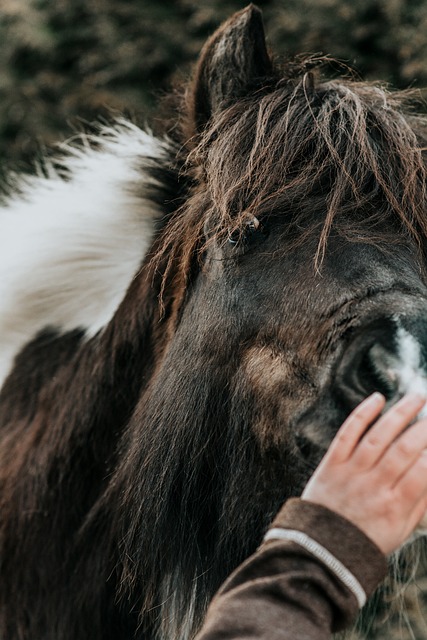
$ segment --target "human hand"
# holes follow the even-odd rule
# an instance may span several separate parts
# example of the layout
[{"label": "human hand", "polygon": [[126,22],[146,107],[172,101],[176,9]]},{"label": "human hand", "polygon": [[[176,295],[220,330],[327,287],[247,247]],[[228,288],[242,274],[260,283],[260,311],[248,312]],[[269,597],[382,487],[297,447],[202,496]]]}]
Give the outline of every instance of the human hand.
[{"label": "human hand", "polygon": [[327,452],[302,493],[302,498],[325,506],[348,519],[370,537],[385,554],[389,554],[403,544],[419,523],[427,509],[427,418],[422,419],[407,428],[424,406],[426,399],[416,394],[407,394],[372,425],[371,429],[366,430],[379,416],[385,405],[385,399],[380,393],[374,393],[362,402],[349,416],[339,430]]}]

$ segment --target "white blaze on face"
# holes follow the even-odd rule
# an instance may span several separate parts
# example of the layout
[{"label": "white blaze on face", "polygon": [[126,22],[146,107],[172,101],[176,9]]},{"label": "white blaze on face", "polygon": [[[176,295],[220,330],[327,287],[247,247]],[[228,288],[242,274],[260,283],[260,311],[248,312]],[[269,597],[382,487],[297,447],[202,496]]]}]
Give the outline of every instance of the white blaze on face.
[{"label": "white blaze on face", "polygon": [[[419,342],[403,328],[399,327],[397,335],[398,341],[398,349],[399,365],[396,371],[399,396],[409,392],[414,393],[419,393],[427,397],[427,377],[426,372],[423,367],[421,349]],[[427,407],[424,407],[420,413],[420,417],[427,415]]]},{"label": "white blaze on face", "polygon": [[[389,351],[380,344],[376,344],[370,349],[371,363],[375,368],[378,379],[383,381],[386,387],[391,385],[393,389],[392,397],[389,406],[395,403],[397,399],[410,392],[427,396],[427,373],[423,366],[423,360],[421,346],[416,338],[402,327],[398,326],[396,337],[397,343],[395,352]],[[420,416],[427,415],[427,409],[423,408]]]}]

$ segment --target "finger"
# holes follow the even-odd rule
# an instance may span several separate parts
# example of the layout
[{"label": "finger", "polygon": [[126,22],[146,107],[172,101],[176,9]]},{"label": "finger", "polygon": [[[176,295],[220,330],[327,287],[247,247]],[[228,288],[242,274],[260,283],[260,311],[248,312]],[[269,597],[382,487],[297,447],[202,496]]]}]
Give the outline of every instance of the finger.
[{"label": "finger", "polygon": [[359,404],[350,414],[338,431],[324,458],[325,461],[336,462],[343,462],[351,456],[358,443],[363,434],[369,426],[380,414],[385,404],[385,399],[382,394],[375,392]]},{"label": "finger", "polygon": [[425,404],[426,398],[417,394],[407,394],[385,413],[366,434],[359,443],[353,457],[354,463],[362,469],[371,468],[380,459],[391,444],[399,435],[415,418]]},{"label": "finger", "polygon": [[400,478],[410,469],[427,447],[427,417],[411,426],[391,444],[377,464],[375,470],[377,483],[382,483],[382,479],[387,480],[392,489],[398,483]]},{"label": "finger", "polygon": [[394,489],[395,494],[398,500],[402,500],[409,508],[414,507],[416,503],[423,499],[427,493],[427,452],[423,451],[405,474],[401,476]]}]

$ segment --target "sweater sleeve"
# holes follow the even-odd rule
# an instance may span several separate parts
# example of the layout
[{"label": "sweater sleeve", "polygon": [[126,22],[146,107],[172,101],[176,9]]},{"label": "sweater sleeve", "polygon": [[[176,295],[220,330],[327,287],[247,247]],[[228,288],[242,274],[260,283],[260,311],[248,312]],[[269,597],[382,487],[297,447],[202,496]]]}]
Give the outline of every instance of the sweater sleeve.
[{"label": "sweater sleeve", "polygon": [[348,626],[355,618],[359,608],[386,574],[386,559],[379,549],[366,535],[350,522],[328,509],[301,499],[291,499],[281,509],[266,535],[266,539],[252,556],[239,566],[223,585],[212,602],[197,640],[288,640],[298,638],[302,640],[327,640],[331,634]]}]

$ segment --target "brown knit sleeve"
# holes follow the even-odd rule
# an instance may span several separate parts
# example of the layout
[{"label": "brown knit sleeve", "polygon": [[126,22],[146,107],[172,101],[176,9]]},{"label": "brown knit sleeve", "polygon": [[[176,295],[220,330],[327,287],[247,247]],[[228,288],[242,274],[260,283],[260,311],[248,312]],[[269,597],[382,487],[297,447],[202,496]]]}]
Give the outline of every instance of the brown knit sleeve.
[{"label": "brown knit sleeve", "polygon": [[[338,572],[326,564],[306,546],[292,540],[274,538],[261,545],[257,551],[230,576],[211,603],[205,622],[196,640],[291,640],[327,640],[331,633],[345,628],[356,616],[359,607],[355,593],[340,577]],[[315,542],[314,549],[322,548],[352,575],[365,593],[369,595],[386,573],[386,560],[378,548],[360,530],[343,518],[323,507],[298,499],[292,499],[282,508],[272,525],[271,529],[304,534],[303,540],[308,539]]]},{"label": "brown knit sleeve", "polygon": [[367,595],[371,595],[385,574],[387,566],[385,557],[373,541],[357,527],[345,518],[323,506],[304,500],[294,498],[287,501],[275,518],[270,529],[277,528],[292,529],[304,532],[325,548],[331,550],[336,559],[344,565],[355,577],[363,587]]}]

